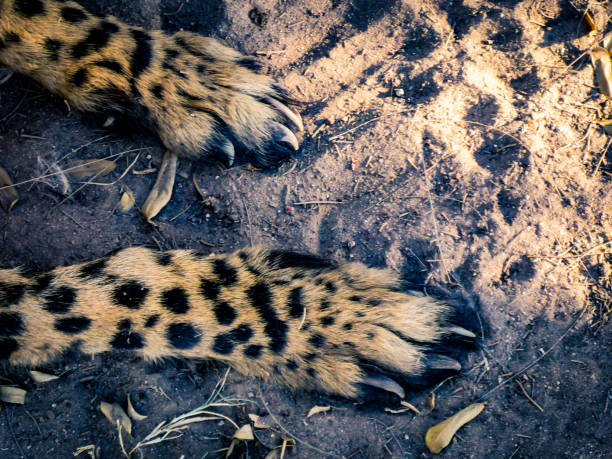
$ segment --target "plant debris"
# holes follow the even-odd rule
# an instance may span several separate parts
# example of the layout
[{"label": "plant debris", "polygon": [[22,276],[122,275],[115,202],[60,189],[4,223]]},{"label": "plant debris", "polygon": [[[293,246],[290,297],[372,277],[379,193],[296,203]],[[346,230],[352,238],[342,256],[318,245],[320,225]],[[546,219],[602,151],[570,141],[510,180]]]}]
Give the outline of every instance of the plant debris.
[{"label": "plant debris", "polygon": [[161,164],[156,181],[142,207],[142,213],[149,223],[153,223],[151,219],[155,217],[166,205],[170,201],[172,194],[176,175],[177,161],[177,155],[167,150],[163,156]]},{"label": "plant debris", "polygon": [[132,425],[131,420],[125,412],[122,407],[115,403],[111,404],[104,401],[100,403],[100,410],[109,421],[114,425],[120,425],[127,433],[131,435]]},{"label": "plant debris", "polygon": [[27,392],[23,389],[11,386],[0,386],[0,400],[7,403],[18,404],[24,405],[25,401],[25,396]]},{"label": "plant debris", "polygon": [[425,438],[425,442],[427,447],[432,453],[437,454],[441,452],[450,442],[457,431],[464,425],[481,413],[485,405],[484,403],[476,403],[467,407],[438,424],[428,429]]},{"label": "plant debris", "polygon": [[8,214],[11,210],[18,201],[19,197],[18,193],[16,189],[13,185],[12,181],[5,169],[0,166],[0,205]]},{"label": "plant debris", "polygon": [[87,160],[81,160],[73,161],[65,171],[66,175],[75,180],[85,180],[94,177],[102,177],[107,175],[115,169],[117,165],[115,162],[105,159],[91,159]]}]

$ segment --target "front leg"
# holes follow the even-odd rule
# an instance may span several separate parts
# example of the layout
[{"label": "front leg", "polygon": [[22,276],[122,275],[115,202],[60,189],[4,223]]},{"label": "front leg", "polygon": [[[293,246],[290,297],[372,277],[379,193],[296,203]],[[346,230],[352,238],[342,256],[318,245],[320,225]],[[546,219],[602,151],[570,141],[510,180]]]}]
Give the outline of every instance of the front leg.
[{"label": "front leg", "polygon": [[213,39],[186,32],[167,35],[161,31],[148,31],[128,25],[111,16],[101,17],[90,13],[77,3],[69,1],[45,0],[0,0],[0,63],[30,76],[52,91],[59,94],[78,109],[89,111],[120,111],[145,122],[160,138],[167,148],[179,155],[193,158],[208,157],[231,165],[237,149],[246,152],[252,162],[262,166],[270,166],[288,157],[299,145],[294,133],[303,129],[300,117],[286,106],[292,99],[271,77],[257,73],[258,63]]}]

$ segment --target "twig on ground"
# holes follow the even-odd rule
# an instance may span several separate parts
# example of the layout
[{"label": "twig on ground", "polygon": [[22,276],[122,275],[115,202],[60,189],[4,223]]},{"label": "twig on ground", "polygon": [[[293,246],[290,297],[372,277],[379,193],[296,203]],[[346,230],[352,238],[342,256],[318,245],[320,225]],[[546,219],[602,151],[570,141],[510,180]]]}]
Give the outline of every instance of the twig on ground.
[{"label": "twig on ground", "polygon": [[517,380],[515,381],[520,388],[525,397],[541,412],[544,412],[544,409],[529,395],[524,387],[520,381]]}]

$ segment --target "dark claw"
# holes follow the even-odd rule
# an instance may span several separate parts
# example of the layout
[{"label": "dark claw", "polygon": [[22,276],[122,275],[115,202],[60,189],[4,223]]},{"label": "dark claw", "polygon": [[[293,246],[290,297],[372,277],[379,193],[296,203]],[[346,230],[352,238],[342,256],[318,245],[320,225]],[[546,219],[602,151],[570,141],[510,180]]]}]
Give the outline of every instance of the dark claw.
[{"label": "dark claw", "polygon": [[391,379],[385,376],[378,374],[370,375],[364,377],[361,381],[361,383],[367,386],[371,386],[371,387],[395,394],[402,399],[405,397],[405,391],[398,383]]}]

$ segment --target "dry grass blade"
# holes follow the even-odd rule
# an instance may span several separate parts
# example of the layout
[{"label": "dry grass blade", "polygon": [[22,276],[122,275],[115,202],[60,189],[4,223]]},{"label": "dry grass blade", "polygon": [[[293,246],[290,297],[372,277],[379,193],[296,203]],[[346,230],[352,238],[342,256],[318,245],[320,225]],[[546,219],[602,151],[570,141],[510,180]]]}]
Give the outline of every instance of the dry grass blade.
[{"label": "dry grass blade", "polygon": [[7,403],[18,404],[24,405],[25,401],[25,396],[27,391],[16,387],[8,386],[0,386],[0,400]]},{"label": "dry grass blade", "polygon": [[608,51],[604,48],[599,46],[595,46],[590,53],[599,87],[602,93],[608,98],[612,98],[612,63]]},{"label": "dry grass blade", "polygon": [[612,120],[608,119],[604,119],[606,120],[600,120],[598,123],[604,130],[607,134],[611,134],[612,136]]},{"label": "dry grass blade", "polygon": [[484,408],[485,403],[476,403],[467,407],[438,424],[428,429],[425,438],[426,445],[432,453],[437,454],[441,452],[451,441],[456,432],[464,425],[480,414]]},{"label": "dry grass blade", "polygon": [[30,370],[30,374],[33,380],[37,383],[44,383],[55,380],[60,378],[58,376],[34,370]]},{"label": "dry grass blade", "polygon": [[64,172],[71,178],[77,180],[82,180],[97,177],[105,176],[112,172],[116,168],[117,164],[115,162],[105,159],[99,159],[97,160],[80,160],[72,162],[69,168]]},{"label": "dry grass blade", "polygon": [[223,377],[217,384],[212,394],[204,404],[197,408],[174,418],[169,422],[164,421],[159,424],[146,436],[136,444],[128,454],[130,456],[136,451],[143,447],[175,439],[182,436],[182,431],[189,428],[190,424],[207,421],[217,421],[224,420],[228,422],[238,430],[239,426],[232,419],[227,416],[215,411],[211,411],[211,408],[234,407],[243,405],[249,400],[222,397],[221,393],[225,385],[229,372],[229,368]]},{"label": "dry grass blade", "polygon": [[176,174],[177,160],[177,155],[167,150],[163,157],[161,166],[155,183],[142,207],[142,213],[149,222],[164,208],[171,198]]},{"label": "dry grass blade", "polygon": [[104,401],[100,403],[100,409],[103,414],[111,423],[115,425],[119,424],[127,433],[131,435],[132,425],[130,419],[122,408],[117,403],[111,404]]},{"label": "dry grass blade", "polygon": [[10,177],[4,168],[0,167],[0,206],[8,213],[14,206],[19,200],[19,196],[17,190],[13,187],[13,183]]}]

